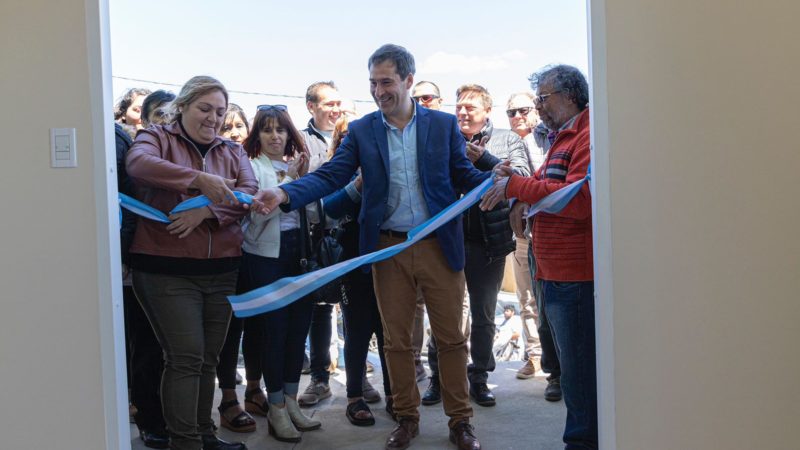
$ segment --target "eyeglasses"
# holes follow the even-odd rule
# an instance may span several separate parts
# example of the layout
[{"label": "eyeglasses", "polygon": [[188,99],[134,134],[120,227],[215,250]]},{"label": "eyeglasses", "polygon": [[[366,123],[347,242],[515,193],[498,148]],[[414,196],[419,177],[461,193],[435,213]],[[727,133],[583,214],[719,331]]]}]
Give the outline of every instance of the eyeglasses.
[{"label": "eyeglasses", "polygon": [[547,94],[539,95],[534,99],[534,104],[538,106],[539,105],[543,104],[547,99],[550,96],[557,93],[559,93],[562,91],[554,91]]},{"label": "eyeglasses", "polygon": [[508,117],[511,118],[515,117],[518,112],[523,117],[529,114],[533,109],[532,107],[520,107],[522,108],[510,109],[506,111]]},{"label": "eyeglasses", "polygon": [[257,110],[260,111],[264,111],[275,110],[284,112],[288,111],[288,107],[286,105],[278,104],[276,105],[261,105],[257,106]]},{"label": "eyeglasses", "polygon": [[418,103],[423,102],[428,103],[434,100],[435,99],[439,98],[439,96],[433,95],[423,95],[421,96],[417,96],[412,98]]}]

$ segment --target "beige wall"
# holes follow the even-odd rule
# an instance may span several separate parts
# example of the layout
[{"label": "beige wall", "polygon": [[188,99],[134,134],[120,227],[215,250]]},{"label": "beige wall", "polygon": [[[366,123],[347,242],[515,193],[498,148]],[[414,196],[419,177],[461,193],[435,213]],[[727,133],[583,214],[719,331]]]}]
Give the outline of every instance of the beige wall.
[{"label": "beige wall", "polygon": [[[614,381],[602,381],[616,408],[616,443],[618,449],[798,449],[797,431],[800,426],[800,243],[800,184],[800,146],[796,133],[800,100],[800,26],[800,3],[785,1],[749,2],[604,0],[592,1],[595,105],[598,123],[608,122],[607,132],[598,128],[595,142],[597,177],[598,207],[611,213],[599,213],[599,248],[598,275],[612,274],[613,285],[604,286],[613,297],[613,359],[601,362],[601,376],[614,374]],[[611,310],[610,298],[599,289],[599,307]],[[610,343],[601,319],[601,346]]]},{"label": "beige wall", "polygon": [[[0,321],[0,447],[9,449],[112,448],[122,427],[105,427],[116,419],[117,410],[106,411],[108,396],[118,397],[116,389],[102,376],[119,361],[114,358],[111,312],[108,245],[98,246],[99,235],[108,243],[107,231],[97,224],[108,221],[105,209],[105,170],[102,165],[103,139],[102,122],[95,119],[102,103],[100,81],[99,2],[76,0],[5,0],[0,3],[0,96],[3,106],[0,111],[4,142],[0,167],[0,187],[3,193],[4,210],[0,238],[0,272],[2,279],[2,311]],[[50,127],[77,128],[78,168],[50,169],[49,132]],[[106,216],[98,219],[98,209]]]}]

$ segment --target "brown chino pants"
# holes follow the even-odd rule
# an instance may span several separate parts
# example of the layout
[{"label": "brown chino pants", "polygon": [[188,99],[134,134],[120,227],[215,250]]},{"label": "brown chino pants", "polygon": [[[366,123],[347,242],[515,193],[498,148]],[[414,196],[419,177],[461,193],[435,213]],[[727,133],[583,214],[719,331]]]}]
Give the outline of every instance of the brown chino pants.
[{"label": "brown chino pants", "polygon": [[[462,305],[465,293],[464,271],[452,271],[445,258],[436,238],[423,240],[393,258],[373,264],[372,270],[378,304],[383,324],[385,344],[384,350],[389,372],[394,402],[394,410],[399,417],[406,417],[419,422],[420,397],[416,381],[412,336],[418,288],[422,291],[428,313],[433,334],[438,346],[441,387],[445,413],[450,417],[449,423],[451,427],[459,420],[472,417],[473,413],[468,397],[466,339],[462,330]],[[378,247],[382,249],[400,243],[403,239],[380,235]]]}]

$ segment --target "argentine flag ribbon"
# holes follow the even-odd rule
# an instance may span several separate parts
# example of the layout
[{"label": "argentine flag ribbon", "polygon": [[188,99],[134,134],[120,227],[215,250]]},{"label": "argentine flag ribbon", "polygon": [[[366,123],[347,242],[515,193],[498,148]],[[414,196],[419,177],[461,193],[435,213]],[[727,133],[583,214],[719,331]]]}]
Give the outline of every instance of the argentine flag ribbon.
[{"label": "argentine flag ribbon", "polygon": [[[312,272],[298,276],[282,278],[268,285],[241,295],[229,296],[234,314],[241,318],[279,309],[292,303],[341,276],[364,265],[381,261],[392,257],[418,242],[441,226],[457,217],[480,200],[482,195],[492,186],[492,178],[489,178],[460,199],[433,217],[408,232],[408,238],[405,242],[364,255]],[[589,178],[588,173],[586,177],[558,190],[531,206],[532,214],[542,211],[555,214],[565,207]]]},{"label": "argentine flag ribbon", "polygon": [[591,179],[591,163],[587,170],[587,175],[583,178],[557,190],[539,201],[530,207],[527,216],[529,218],[540,212],[555,214],[561,211],[574,197],[580,190],[584,183]]},{"label": "argentine flag ribbon", "polygon": [[[119,192],[118,197],[120,206],[136,214],[151,220],[163,223],[171,223],[168,217],[170,215],[192,209],[204,207],[210,205],[211,201],[204,195],[197,196],[182,202],[175,207],[169,214],[167,214],[142,202]],[[239,202],[250,204],[252,203],[252,196],[243,192],[233,191],[235,196]]]}]

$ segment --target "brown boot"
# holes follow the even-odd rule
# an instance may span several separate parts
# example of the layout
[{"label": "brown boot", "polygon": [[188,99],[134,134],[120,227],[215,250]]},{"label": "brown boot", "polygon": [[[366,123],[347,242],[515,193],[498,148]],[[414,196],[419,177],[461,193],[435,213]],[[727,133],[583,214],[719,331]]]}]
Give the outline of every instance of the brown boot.
[{"label": "brown boot", "polygon": [[521,379],[529,379],[535,377],[536,372],[540,369],[540,364],[534,357],[530,357],[526,362],[516,373],[516,378]]},{"label": "brown boot", "polygon": [[452,443],[456,444],[459,450],[479,450],[482,448],[480,443],[474,433],[474,428],[469,424],[468,420],[463,420],[456,423],[450,430],[449,438]]},{"label": "brown boot", "polygon": [[411,440],[419,434],[418,422],[404,417],[400,419],[399,423],[391,433],[386,441],[385,450],[399,450],[406,449],[411,445]]}]

